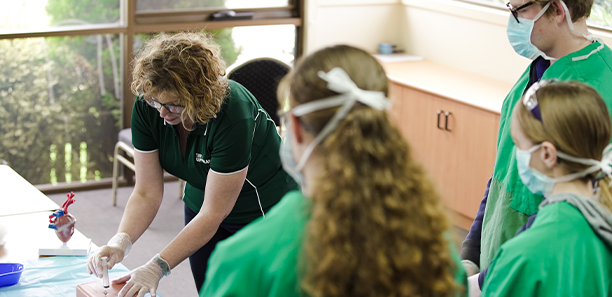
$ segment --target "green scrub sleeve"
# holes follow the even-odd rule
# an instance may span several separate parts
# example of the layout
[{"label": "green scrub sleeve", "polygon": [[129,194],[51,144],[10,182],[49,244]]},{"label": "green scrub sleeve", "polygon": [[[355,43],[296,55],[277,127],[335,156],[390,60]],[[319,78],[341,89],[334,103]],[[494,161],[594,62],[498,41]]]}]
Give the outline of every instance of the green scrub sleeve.
[{"label": "green scrub sleeve", "polygon": [[246,118],[234,122],[231,126],[224,129],[220,129],[216,134],[217,135],[214,139],[213,149],[211,153],[211,158],[210,167],[214,172],[224,174],[233,173],[241,170],[248,166],[251,160],[251,152],[255,126],[255,122],[251,119]]},{"label": "green scrub sleeve", "polygon": [[[530,267],[528,260],[522,257],[520,253],[511,253],[507,252],[502,249],[497,255],[494,261],[492,262],[483,285],[483,291],[481,296],[513,296],[520,297],[539,296],[546,297],[537,291],[537,287],[540,282],[540,272],[538,267]],[[553,297],[557,293],[553,290],[551,293]]]},{"label": "green scrub sleeve", "polygon": [[159,149],[151,131],[151,123],[150,119],[151,115],[150,112],[154,110],[143,101],[139,97],[136,101],[132,110],[131,123],[132,143],[137,150],[142,151],[153,151]]},{"label": "green scrub sleeve", "polygon": [[[252,296],[254,292],[258,292],[259,280],[256,265],[244,257],[238,261],[228,261],[228,259],[235,258],[227,254],[228,249],[220,249],[216,248],[213,252],[210,258],[206,275],[206,281],[200,292],[201,297],[245,296]],[[254,269],[245,269],[242,267],[249,267]]]}]

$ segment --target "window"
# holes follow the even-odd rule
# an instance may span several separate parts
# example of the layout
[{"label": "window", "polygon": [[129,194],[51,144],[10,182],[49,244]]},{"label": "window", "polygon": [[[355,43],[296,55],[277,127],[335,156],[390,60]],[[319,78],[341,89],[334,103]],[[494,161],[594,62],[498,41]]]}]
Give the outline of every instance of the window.
[{"label": "window", "polygon": [[137,7],[138,12],[150,11],[169,10],[194,9],[221,8],[235,9],[254,8],[278,7],[289,6],[289,0],[259,0],[255,1],[251,0],[211,0],[189,1],[163,0],[149,1],[139,1]]},{"label": "window", "polygon": [[112,165],[109,161],[109,152],[113,150],[119,128],[120,114],[121,82],[119,68],[120,49],[117,35],[106,34],[86,36],[13,39],[0,40],[0,126],[0,133],[3,137],[0,155],[18,172],[34,184],[95,180],[112,175]]},{"label": "window", "polygon": [[[2,140],[0,147],[0,159],[6,160],[10,166],[33,184],[55,184],[57,188],[74,187],[75,183],[94,181],[111,184],[108,178],[112,175],[113,150],[120,129],[128,126],[134,99],[129,89],[131,76],[129,65],[133,54],[154,32],[172,32],[182,30],[210,30],[221,47],[228,66],[232,67],[251,59],[264,56],[273,57],[291,65],[298,53],[301,28],[301,2],[297,0],[94,0],[23,0],[7,2],[0,11],[0,133]],[[217,12],[230,9],[247,13],[248,18],[214,21],[211,16]]]},{"label": "window", "polygon": [[21,0],[19,1],[3,1],[0,13],[0,34],[4,32],[19,31],[25,31],[47,29],[53,27],[63,27],[89,25],[116,24],[120,21],[120,0],[106,0],[96,1],[96,5],[92,5],[90,0],[85,1],[65,0]]},{"label": "window", "polygon": [[[612,30],[612,0],[594,0],[594,2],[589,19],[586,21],[589,25],[605,29]],[[505,8],[505,4],[509,0],[461,0],[461,1],[490,4],[496,7]]]},{"label": "window", "polygon": [[604,27],[612,30],[612,0],[595,0],[592,8],[590,17],[588,23],[592,25]]}]

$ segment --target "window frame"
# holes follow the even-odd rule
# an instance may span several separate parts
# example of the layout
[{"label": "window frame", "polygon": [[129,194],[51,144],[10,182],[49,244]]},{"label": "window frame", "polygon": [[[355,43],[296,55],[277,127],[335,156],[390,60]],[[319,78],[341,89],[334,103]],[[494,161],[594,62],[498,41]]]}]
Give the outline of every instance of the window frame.
[{"label": "window frame", "polygon": [[[474,5],[479,6],[496,9],[498,9],[502,11],[508,11],[504,4],[500,4],[491,2],[484,2],[487,0],[453,0],[451,1],[461,2]],[[587,24],[590,29],[594,29],[604,31],[612,34],[612,26],[607,27],[603,25],[588,23],[590,24]]]},{"label": "window frame", "polygon": [[[210,15],[220,11],[229,9],[191,9],[148,11],[140,12],[136,10],[137,0],[120,0],[121,10],[119,21],[114,23],[52,27],[36,30],[10,31],[0,32],[0,39],[8,39],[46,37],[56,37],[107,34],[119,34],[121,42],[121,60],[122,66],[120,75],[123,85],[121,104],[121,129],[130,128],[130,119],[135,97],[131,92],[130,87],[132,80],[131,65],[134,55],[134,38],[136,34],[179,31],[184,30],[213,30],[245,26],[282,25],[294,25],[296,29],[296,35],[295,56],[296,60],[302,55],[304,40],[304,16],[305,0],[289,0],[289,5],[281,7],[232,9],[237,12],[253,12],[253,19],[243,20],[209,21]],[[55,185],[36,185],[45,193],[56,193],[76,188],[74,183],[59,183]],[[87,190],[111,186],[107,177],[99,181],[89,181],[83,184],[77,183],[79,190]],[[126,176],[126,180],[131,180],[131,176]]]}]

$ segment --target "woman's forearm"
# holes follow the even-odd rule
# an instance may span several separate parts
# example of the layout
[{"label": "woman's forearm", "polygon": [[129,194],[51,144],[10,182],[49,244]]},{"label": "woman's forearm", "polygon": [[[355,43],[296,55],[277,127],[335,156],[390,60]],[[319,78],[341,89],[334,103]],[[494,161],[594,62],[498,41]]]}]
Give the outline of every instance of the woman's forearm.
[{"label": "woman's forearm", "polygon": [[142,235],[152,222],[158,211],[162,201],[161,194],[159,198],[155,197],[146,197],[134,191],[128,201],[121,222],[119,226],[118,233],[124,232],[130,236],[132,243],[136,242],[138,238]]},{"label": "woman's forearm", "polygon": [[160,252],[160,256],[167,261],[171,269],[175,267],[202,247],[212,238],[217,231],[222,220],[222,218],[214,217],[205,211],[201,211],[188,225],[186,225],[180,233]]},{"label": "woman's forearm", "polygon": [[248,170],[248,165],[243,171],[228,175],[222,175],[209,171],[207,178],[207,185],[203,204],[199,212],[196,216],[160,254],[161,257],[168,262],[170,268],[175,267],[202,247],[214,236],[221,223],[232,210],[243,186]]},{"label": "woman's forearm", "polygon": [[118,233],[123,232],[129,234],[132,244],[138,239],[150,225],[158,211],[163,198],[163,171],[160,164],[158,152],[146,153],[135,151],[134,155],[136,178],[136,183],[133,191],[127,203],[121,222],[119,226]]}]

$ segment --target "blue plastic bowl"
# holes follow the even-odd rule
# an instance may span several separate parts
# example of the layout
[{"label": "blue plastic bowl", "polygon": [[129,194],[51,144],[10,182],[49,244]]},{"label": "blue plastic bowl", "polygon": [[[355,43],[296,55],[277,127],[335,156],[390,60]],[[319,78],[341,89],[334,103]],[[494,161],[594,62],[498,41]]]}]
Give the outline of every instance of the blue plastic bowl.
[{"label": "blue plastic bowl", "polygon": [[24,265],[17,263],[0,263],[0,287],[9,286],[17,284],[24,269]]}]

